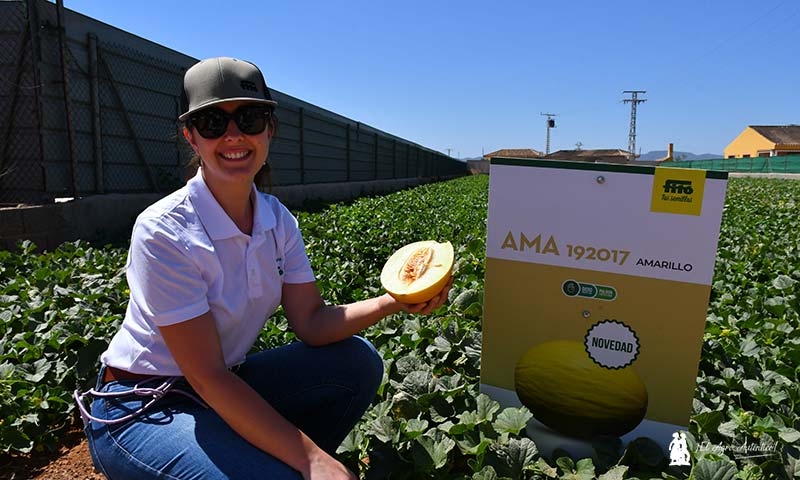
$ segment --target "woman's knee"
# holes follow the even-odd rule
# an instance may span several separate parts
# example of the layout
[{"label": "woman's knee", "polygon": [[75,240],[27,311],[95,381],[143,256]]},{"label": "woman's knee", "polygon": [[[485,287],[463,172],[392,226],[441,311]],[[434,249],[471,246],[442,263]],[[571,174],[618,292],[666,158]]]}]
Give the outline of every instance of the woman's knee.
[{"label": "woman's knee", "polygon": [[354,336],[347,340],[349,348],[354,351],[353,357],[358,363],[357,368],[364,373],[365,377],[375,383],[375,390],[379,386],[382,380],[384,371],[383,359],[375,347],[366,338],[359,336]]}]

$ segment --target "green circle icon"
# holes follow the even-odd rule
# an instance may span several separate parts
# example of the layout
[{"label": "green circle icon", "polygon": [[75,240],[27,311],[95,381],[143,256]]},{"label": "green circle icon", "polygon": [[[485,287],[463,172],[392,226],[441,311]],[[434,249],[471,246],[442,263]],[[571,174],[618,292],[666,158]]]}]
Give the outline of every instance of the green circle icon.
[{"label": "green circle icon", "polygon": [[570,296],[575,296],[580,292],[580,287],[578,283],[572,280],[568,280],[563,283],[562,289],[565,295]]}]

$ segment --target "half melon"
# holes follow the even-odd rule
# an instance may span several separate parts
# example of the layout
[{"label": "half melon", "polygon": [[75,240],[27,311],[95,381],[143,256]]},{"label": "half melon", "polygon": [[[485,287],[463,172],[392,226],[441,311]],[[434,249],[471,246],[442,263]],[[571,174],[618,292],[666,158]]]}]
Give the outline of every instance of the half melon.
[{"label": "half melon", "polygon": [[430,240],[412,243],[402,247],[391,256],[383,267],[381,275],[381,284],[388,293],[400,302],[411,304],[426,302],[439,293],[446,284],[452,272],[454,257],[453,245],[449,242],[441,243]]}]

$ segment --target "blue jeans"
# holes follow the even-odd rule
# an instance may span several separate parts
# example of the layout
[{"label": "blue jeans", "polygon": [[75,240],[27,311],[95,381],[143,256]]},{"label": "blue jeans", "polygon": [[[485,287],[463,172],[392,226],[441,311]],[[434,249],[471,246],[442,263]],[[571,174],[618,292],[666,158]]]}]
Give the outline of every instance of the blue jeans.
[{"label": "blue jeans", "polygon": [[[280,479],[300,479],[300,474],[289,466],[250,444],[229,427],[212,409],[203,407],[183,395],[170,393],[141,415],[125,423],[106,426],[93,421],[85,429],[93,462],[109,479],[248,479],[257,478]],[[236,372],[271,405],[331,455],[362,416],[374,398],[383,376],[383,364],[380,355],[368,341],[360,337],[353,337],[324,347],[311,347],[299,342],[249,356]],[[92,404],[92,414],[100,418],[110,419],[119,418],[141,407],[151,398],[123,397],[119,399],[96,399]],[[97,389],[104,391],[117,391],[130,389],[136,381],[114,381],[102,384],[102,368]],[[185,381],[175,387],[189,391]]]}]

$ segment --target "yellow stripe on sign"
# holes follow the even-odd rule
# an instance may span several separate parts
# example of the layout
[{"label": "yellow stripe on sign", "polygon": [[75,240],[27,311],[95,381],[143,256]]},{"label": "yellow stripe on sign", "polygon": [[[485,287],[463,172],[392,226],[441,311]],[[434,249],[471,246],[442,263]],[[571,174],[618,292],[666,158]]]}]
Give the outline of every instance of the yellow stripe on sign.
[{"label": "yellow stripe on sign", "polygon": [[706,170],[656,167],[653,182],[651,206],[651,212],[657,212],[700,216],[701,215],[706,174]]}]

